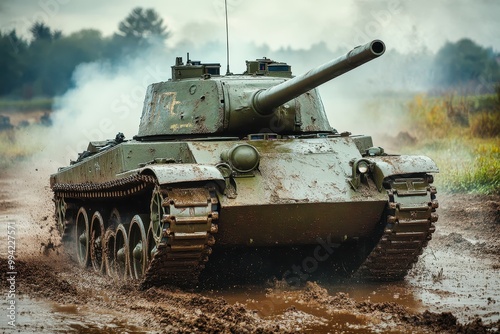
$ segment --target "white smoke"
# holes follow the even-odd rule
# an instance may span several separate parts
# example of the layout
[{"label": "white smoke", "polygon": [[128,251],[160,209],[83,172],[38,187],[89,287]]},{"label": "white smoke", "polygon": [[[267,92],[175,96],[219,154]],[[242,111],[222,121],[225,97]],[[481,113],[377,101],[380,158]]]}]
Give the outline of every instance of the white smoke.
[{"label": "white smoke", "polygon": [[[135,57],[125,57],[121,60],[112,63],[100,61],[81,64],[75,70],[72,77],[73,87],[64,94],[57,98],[51,118],[53,124],[47,133],[43,135],[43,140],[47,143],[42,155],[59,162],[64,166],[68,164],[70,160],[76,160],[81,152],[86,149],[90,141],[101,141],[115,138],[117,132],[123,132],[127,139],[131,139],[137,132],[143,107],[144,98],[147,86],[153,83],[167,80],[171,78],[171,67],[174,63],[176,56],[183,56],[186,62],[186,52],[191,51],[191,59],[206,62],[216,62],[225,56],[225,47],[217,43],[207,43],[200,45],[195,45],[189,42],[183,41],[175,49],[168,49],[164,47],[158,47],[145,50]],[[226,68],[222,67],[223,74]]]},{"label": "white smoke", "polygon": [[137,133],[146,87],[153,82],[166,81],[170,76],[170,60],[164,53],[157,50],[148,50],[145,57],[127,58],[114,65],[108,62],[98,62],[82,64],[77,67],[73,75],[74,87],[56,100],[55,109],[52,115],[53,124],[50,139],[54,142],[55,154],[63,160],[76,159],[78,153],[86,149],[89,141],[100,141],[114,138],[118,132],[123,132],[129,139]]}]

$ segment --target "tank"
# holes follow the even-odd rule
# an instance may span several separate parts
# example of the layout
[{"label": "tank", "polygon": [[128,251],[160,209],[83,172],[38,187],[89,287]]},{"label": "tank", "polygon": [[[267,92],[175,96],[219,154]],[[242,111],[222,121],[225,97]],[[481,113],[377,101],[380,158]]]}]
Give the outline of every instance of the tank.
[{"label": "tank", "polygon": [[[374,280],[401,280],[418,259],[435,229],[437,201],[432,177],[439,169],[429,157],[386,154],[383,148],[374,145],[370,136],[339,133],[331,127],[318,92],[318,86],[382,55],[386,46],[381,40],[374,40],[295,78],[288,64],[264,58],[246,62],[246,70],[242,75],[220,74],[220,64],[199,62],[177,56],[170,80],[152,84],[147,88],[138,134],[129,141],[120,133],[112,140],[91,142],[78,159],[49,177],[54,196],[57,226],[68,244],[74,246],[76,261],[81,266],[117,278],[138,280],[144,286],[168,284],[191,286],[197,282],[213,251],[230,252],[235,249],[260,250],[308,248],[311,253],[291,259],[304,267],[281,271],[282,278],[290,282],[297,282],[320,267],[330,271],[331,259],[340,255],[349,262],[345,272]],[[233,267],[225,266],[229,274]]]}]

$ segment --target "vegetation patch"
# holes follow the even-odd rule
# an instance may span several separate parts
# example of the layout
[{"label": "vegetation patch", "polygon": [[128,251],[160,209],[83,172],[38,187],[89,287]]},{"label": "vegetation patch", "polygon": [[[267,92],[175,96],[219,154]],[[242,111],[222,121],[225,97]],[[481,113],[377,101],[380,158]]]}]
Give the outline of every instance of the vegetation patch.
[{"label": "vegetation patch", "polygon": [[417,142],[402,149],[430,156],[438,165],[440,172],[436,179],[437,187],[448,192],[460,193],[500,194],[500,89],[496,88],[497,95],[459,96],[446,95],[437,97],[428,97],[424,95],[417,95],[409,102],[407,111],[409,123],[412,124],[412,134],[418,138]]},{"label": "vegetation patch", "polygon": [[14,113],[19,112],[37,111],[44,110],[48,111],[52,110],[53,98],[36,98],[27,100],[21,99],[16,99],[0,98],[0,112]]}]

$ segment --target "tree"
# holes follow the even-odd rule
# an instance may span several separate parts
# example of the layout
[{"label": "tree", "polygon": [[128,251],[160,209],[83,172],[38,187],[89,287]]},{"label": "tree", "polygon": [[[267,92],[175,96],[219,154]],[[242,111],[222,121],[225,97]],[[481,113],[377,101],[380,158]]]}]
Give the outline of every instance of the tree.
[{"label": "tree", "polygon": [[495,54],[490,50],[480,46],[470,39],[462,39],[454,43],[447,42],[436,54],[435,62],[436,70],[435,80],[437,84],[446,87],[461,86],[473,84],[483,84],[489,82],[494,82],[500,80],[500,67],[495,58]]},{"label": "tree", "polygon": [[5,95],[10,93],[15,90],[15,88],[19,86],[22,75],[24,69],[23,58],[26,52],[28,46],[26,41],[18,37],[15,30],[13,30],[8,33],[0,33],[0,73],[3,73],[0,76],[0,95]]},{"label": "tree", "polygon": [[62,37],[62,32],[58,30],[51,31],[51,29],[42,22],[36,22],[31,26],[30,31],[32,33],[33,39],[34,42],[39,41],[50,41],[58,39]]},{"label": "tree", "polygon": [[119,23],[119,32],[114,35],[129,47],[141,47],[151,45],[151,44],[162,43],[168,38],[170,34],[159,15],[154,9],[144,9],[140,7],[136,7],[132,11],[124,20]]}]

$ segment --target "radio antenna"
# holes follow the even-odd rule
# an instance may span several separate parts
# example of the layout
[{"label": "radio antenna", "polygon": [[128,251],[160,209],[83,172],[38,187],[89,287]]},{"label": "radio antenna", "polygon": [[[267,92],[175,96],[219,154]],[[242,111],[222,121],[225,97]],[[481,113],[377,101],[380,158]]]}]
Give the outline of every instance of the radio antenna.
[{"label": "radio antenna", "polygon": [[226,45],[227,63],[227,70],[226,75],[232,74],[230,72],[229,58],[230,60],[229,51],[229,43],[228,24],[228,17],[227,4],[227,0],[225,0],[225,11],[226,29]]}]

